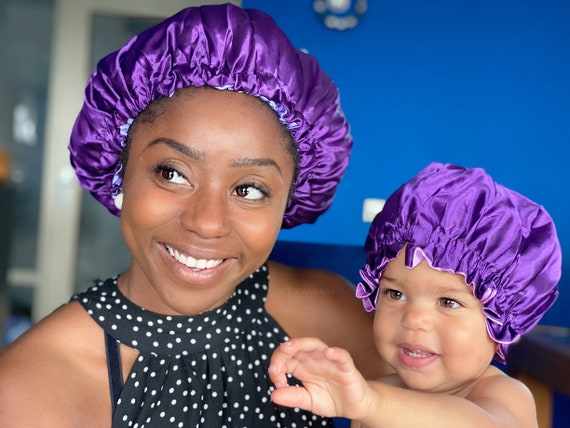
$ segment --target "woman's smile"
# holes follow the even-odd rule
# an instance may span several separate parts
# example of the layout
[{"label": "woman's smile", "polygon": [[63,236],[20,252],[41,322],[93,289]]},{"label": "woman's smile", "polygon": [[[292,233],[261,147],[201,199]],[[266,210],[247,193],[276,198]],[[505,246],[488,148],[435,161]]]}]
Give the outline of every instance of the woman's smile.
[{"label": "woman's smile", "polygon": [[184,254],[178,250],[166,245],[165,247],[169,253],[175,260],[189,268],[190,268],[196,271],[200,271],[206,269],[210,269],[215,267],[223,263],[224,259],[209,259],[195,258],[189,255]]}]

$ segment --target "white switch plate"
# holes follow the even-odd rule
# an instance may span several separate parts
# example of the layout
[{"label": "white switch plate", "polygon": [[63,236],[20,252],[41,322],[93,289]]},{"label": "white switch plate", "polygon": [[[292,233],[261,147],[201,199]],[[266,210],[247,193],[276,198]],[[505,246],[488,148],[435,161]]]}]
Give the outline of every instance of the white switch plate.
[{"label": "white switch plate", "polygon": [[384,199],[374,198],[367,198],[364,200],[363,207],[362,218],[363,222],[372,222],[377,213],[379,213],[383,208],[386,201]]}]

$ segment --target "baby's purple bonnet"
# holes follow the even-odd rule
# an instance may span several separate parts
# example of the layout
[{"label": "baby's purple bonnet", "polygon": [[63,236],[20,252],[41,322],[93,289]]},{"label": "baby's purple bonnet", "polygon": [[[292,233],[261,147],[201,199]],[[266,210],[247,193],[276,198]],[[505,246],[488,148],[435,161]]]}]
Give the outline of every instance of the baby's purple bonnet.
[{"label": "baby's purple bonnet", "polygon": [[434,268],[464,274],[467,284],[473,286],[473,294],[482,303],[489,334],[494,341],[501,344],[495,358],[504,363],[508,346],[537,324],[544,313],[552,306],[558,295],[557,286],[561,276],[561,250],[553,221],[544,208],[521,195],[496,183],[482,168],[469,169],[449,164],[431,163],[389,197],[383,209],[373,220],[366,241],[366,266],[360,271],[362,280],[357,287],[357,296],[362,299],[366,310],[375,310],[380,277],[388,262],[394,259],[406,244],[406,266],[414,267],[414,254],[421,250]]},{"label": "baby's purple bonnet", "polygon": [[135,37],[119,50],[102,59],[87,84],[84,103],[73,128],[69,146],[71,161],[81,185],[114,214],[120,215],[113,198],[121,191],[122,167],[119,160],[129,127],[138,114],[157,98],[172,95],[176,90],[191,86],[206,86],[251,94],[267,102],[278,115],[281,122],[289,129],[298,148],[299,162],[295,191],[284,214],[283,227],[288,228],[304,223],[312,223],[330,206],[339,182],[347,167],[352,144],[348,124],[340,106],[338,88],[321,69],[313,57],[296,49],[271,18],[262,12],[226,4],[187,8]]}]

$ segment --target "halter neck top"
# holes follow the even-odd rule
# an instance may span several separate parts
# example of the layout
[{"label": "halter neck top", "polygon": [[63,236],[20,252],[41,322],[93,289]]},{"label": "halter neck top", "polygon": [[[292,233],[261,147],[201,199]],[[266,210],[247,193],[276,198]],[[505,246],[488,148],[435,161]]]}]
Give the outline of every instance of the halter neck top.
[{"label": "halter neck top", "polygon": [[285,428],[299,427],[334,426],[331,419],[323,418],[304,411],[275,405],[269,398],[274,387],[267,374],[271,353],[282,342],[288,340],[287,334],[265,310],[269,276],[267,266],[264,265],[239,285],[230,299],[216,309],[193,316],[168,316],[149,311],[132,303],[118,290],[116,278],[98,281],[89,289],[72,297],[79,302],[108,335],[116,341],[139,351],[139,355],[130,371],[114,406],[112,427],[229,427],[281,427]]}]

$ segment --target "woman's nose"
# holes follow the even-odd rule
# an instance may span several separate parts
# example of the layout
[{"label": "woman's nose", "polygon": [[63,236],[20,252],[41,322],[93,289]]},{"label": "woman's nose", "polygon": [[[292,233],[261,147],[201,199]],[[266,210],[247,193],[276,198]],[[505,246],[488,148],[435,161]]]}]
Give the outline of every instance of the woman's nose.
[{"label": "woman's nose", "polygon": [[205,189],[203,190],[197,190],[189,199],[185,201],[185,205],[181,215],[181,223],[185,229],[192,231],[200,236],[204,238],[217,238],[226,235],[230,230],[231,221],[230,219],[231,213],[229,197],[223,194],[216,194]]}]

